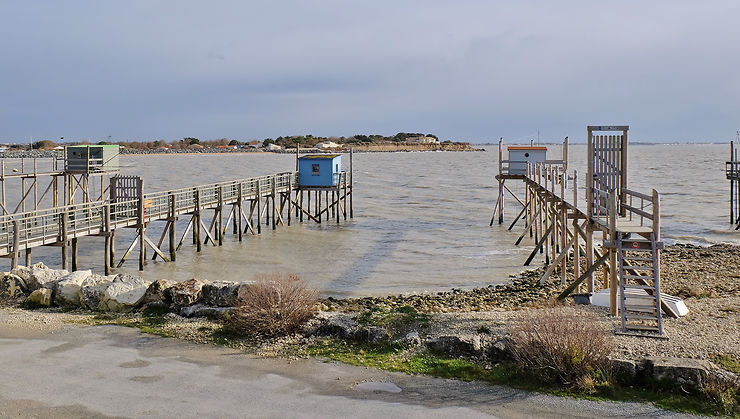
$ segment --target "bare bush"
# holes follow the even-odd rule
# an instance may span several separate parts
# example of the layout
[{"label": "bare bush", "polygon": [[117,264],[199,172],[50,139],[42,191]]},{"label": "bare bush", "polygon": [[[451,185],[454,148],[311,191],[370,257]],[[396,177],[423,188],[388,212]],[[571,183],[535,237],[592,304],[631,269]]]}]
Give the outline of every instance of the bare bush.
[{"label": "bare bush", "polygon": [[257,335],[272,337],[288,334],[296,331],[314,316],[318,293],[313,289],[309,289],[301,278],[295,274],[275,274],[255,276],[255,284],[245,287],[241,287],[235,307],[227,322],[227,326],[234,331],[248,335]]},{"label": "bare bush", "polygon": [[740,378],[733,374],[726,374],[722,376],[712,373],[710,373],[700,381],[700,389],[704,396],[713,402],[722,409],[722,413],[731,417],[736,416],[740,416]]},{"label": "bare bush", "polygon": [[509,347],[516,365],[524,372],[545,383],[559,383],[589,391],[599,382],[604,381],[607,376],[608,357],[614,346],[613,334],[593,315],[564,308],[548,308],[523,314],[519,321],[510,330]]}]

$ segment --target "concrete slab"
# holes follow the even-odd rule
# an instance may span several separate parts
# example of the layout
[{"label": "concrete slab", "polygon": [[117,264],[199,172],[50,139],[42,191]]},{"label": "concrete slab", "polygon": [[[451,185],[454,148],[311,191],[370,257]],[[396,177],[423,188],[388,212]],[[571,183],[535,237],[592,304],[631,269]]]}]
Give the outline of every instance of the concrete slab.
[{"label": "concrete slab", "polygon": [[49,333],[20,334],[0,327],[0,417],[116,417],[193,418],[216,417],[367,418],[390,417],[429,418],[472,417],[649,417],[676,416],[652,406],[634,403],[614,403],[567,399],[515,390],[505,387],[392,373],[315,360],[296,361],[256,359],[236,350],[222,347],[195,344],[143,334],[134,329],[111,326],[95,327],[74,325]]}]

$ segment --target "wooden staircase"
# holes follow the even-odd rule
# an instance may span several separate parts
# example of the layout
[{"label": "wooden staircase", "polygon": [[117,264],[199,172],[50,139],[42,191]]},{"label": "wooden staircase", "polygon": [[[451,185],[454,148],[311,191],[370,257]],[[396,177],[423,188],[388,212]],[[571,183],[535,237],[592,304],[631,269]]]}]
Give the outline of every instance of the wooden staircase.
[{"label": "wooden staircase", "polygon": [[621,334],[644,336],[664,337],[661,312],[659,262],[658,252],[663,243],[656,242],[654,232],[637,237],[633,239],[630,234],[618,234],[617,241],[617,251],[619,271],[619,309],[621,316]]}]

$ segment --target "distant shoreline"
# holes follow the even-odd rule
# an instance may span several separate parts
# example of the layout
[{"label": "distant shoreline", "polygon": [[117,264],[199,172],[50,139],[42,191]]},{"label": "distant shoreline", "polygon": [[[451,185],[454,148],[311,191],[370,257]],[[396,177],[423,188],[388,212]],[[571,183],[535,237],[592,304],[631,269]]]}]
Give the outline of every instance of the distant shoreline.
[{"label": "distant shoreline", "polygon": [[[119,153],[126,156],[141,155],[157,156],[176,155],[213,155],[246,154],[266,155],[271,154],[295,154],[295,149],[279,150],[270,151],[264,150],[231,149],[227,150],[204,148],[205,149],[185,150],[123,150]],[[357,153],[399,153],[422,152],[472,152],[487,151],[483,148],[473,148],[473,147],[462,149],[443,148],[437,149],[414,149],[403,146],[399,146],[395,149],[384,149],[370,150],[362,148],[352,148],[352,152]],[[22,151],[12,151],[0,154],[0,158],[45,158],[62,157],[62,153],[58,151],[48,150],[24,150]],[[349,153],[350,149],[346,148],[333,150],[303,148],[299,150],[300,154],[314,154]]]}]

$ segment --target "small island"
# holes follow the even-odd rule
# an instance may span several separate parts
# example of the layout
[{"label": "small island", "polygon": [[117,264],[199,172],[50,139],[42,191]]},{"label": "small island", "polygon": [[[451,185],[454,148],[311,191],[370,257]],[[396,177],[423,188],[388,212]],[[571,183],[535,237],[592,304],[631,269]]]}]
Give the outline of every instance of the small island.
[{"label": "small island", "polygon": [[402,152],[425,151],[485,151],[481,148],[475,148],[468,142],[441,140],[435,134],[411,133],[400,132],[390,137],[377,134],[366,135],[360,134],[347,137],[327,137],[308,135],[281,136],[273,139],[239,141],[235,139],[223,138],[212,140],[202,140],[192,137],[169,141],[163,139],[150,141],[105,141],[93,142],[88,140],[59,142],[50,140],[41,140],[28,144],[5,144],[0,149],[4,157],[51,157],[63,151],[64,146],[93,144],[102,145],[116,144],[121,146],[121,154],[162,154],[256,152],[294,153],[297,146],[301,152],[339,152],[351,150],[358,152]]}]

